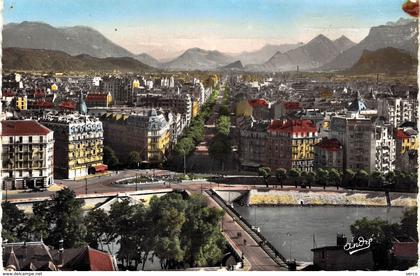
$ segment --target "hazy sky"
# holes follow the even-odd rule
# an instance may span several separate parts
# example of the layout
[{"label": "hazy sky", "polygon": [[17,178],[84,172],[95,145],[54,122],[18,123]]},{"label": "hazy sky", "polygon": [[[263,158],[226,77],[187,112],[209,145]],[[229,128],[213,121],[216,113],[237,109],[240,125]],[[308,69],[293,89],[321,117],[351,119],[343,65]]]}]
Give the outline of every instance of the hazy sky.
[{"label": "hazy sky", "polygon": [[406,17],[401,7],[403,0],[235,0],[4,0],[4,23],[27,21],[41,21],[56,26],[86,25],[95,28],[116,43],[135,53],[147,52],[159,57],[167,57],[191,47],[198,47],[206,49],[215,49],[230,53],[255,50],[267,44],[306,42],[321,33],[332,39],[345,35],[357,43],[367,35],[370,27]]}]

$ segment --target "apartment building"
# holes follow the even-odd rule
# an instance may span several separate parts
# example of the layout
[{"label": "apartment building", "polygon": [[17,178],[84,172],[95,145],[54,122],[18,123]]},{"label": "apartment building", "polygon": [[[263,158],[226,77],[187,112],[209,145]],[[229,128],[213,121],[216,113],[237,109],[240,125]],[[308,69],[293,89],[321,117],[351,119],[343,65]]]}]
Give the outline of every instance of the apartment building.
[{"label": "apartment building", "polygon": [[112,148],[115,152],[121,162],[127,162],[130,152],[134,151],[139,152],[143,163],[161,163],[166,159],[172,140],[172,131],[171,127],[173,122],[172,116],[165,117],[164,113],[153,109],[149,110],[145,110],[134,113],[116,113],[111,112],[104,114],[101,118],[104,128],[104,144]]},{"label": "apartment building", "polygon": [[282,168],[288,169],[295,168],[305,171],[310,171],[313,169],[314,153],[314,146],[318,141],[318,132],[316,126],[309,120],[273,120],[268,127],[267,134],[266,164],[273,169]]},{"label": "apartment building", "polygon": [[54,131],[55,147],[54,169],[56,177],[71,179],[79,179],[91,174],[99,173],[107,170],[107,166],[103,164],[103,128],[102,123],[99,119],[85,115],[81,115],[77,114],[57,115],[50,115],[40,120],[41,123]]},{"label": "apartment building", "polygon": [[53,171],[54,159],[54,142],[53,131],[35,121],[29,120],[18,120],[14,121],[1,121],[2,131],[2,168],[1,173],[3,180],[3,189],[20,189],[45,188],[52,184],[54,179]]}]

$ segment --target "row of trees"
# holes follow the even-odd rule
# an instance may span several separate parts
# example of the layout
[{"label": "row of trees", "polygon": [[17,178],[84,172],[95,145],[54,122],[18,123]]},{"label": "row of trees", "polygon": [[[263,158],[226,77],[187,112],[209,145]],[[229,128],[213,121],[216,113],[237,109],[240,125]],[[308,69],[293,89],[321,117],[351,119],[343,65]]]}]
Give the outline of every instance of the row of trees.
[{"label": "row of trees", "polygon": [[219,116],[218,120],[216,124],[216,134],[212,141],[210,142],[209,147],[209,155],[215,160],[221,163],[221,169],[223,172],[226,158],[230,155],[231,151],[231,147],[230,130],[231,126],[230,107],[230,91],[229,87],[225,87],[222,103],[219,110]]},{"label": "row of trees", "polygon": [[229,136],[230,132],[230,128],[231,124],[230,117],[222,115],[220,116],[216,125],[216,134],[212,141],[210,142],[209,147],[209,155],[215,160],[221,162],[221,170],[224,171],[224,162],[231,152],[231,141]]},{"label": "row of trees", "polygon": [[[347,169],[343,171],[332,168],[330,169],[318,169],[308,172],[294,168],[287,170],[283,168],[280,168],[273,172],[281,187],[286,183],[297,185],[302,185],[311,187],[315,185],[324,187],[329,186],[352,188],[361,188],[382,189],[386,188],[402,190],[414,190],[417,185],[417,173],[407,173],[399,171],[395,171],[385,174],[375,171],[370,174],[364,170],[354,171],[350,169]],[[263,178],[264,182],[268,187],[268,180],[273,174],[273,173],[269,167],[260,167],[258,171],[259,175]]]},{"label": "row of trees", "polygon": [[213,92],[208,100],[202,107],[199,115],[192,119],[190,126],[185,131],[183,136],[179,139],[176,145],[174,150],[176,155],[183,157],[184,163],[184,174],[186,174],[186,157],[191,154],[194,150],[196,146],[204,140],[204,124],[210,117],[214,109],[214,108],[218,94],[217,90],[213,91]]},{"label": "row of trees", "polygon": [[[350,227],[351,232],[356,241],[358,237],[362,237],[365,239],[372,237],[373,241],[371,247],[376,270],[393,269],[408,269],[409,266],[403,268],[394,266],[392,260],[388,255],[392,246],[392,242],[394,237],[408,236],[418,240],[417,225],[417,207],[412,207],[405,210],[400,223],[391,223],[385,220],[379,218],[369,219],[365,217],[354,222]],[[415,261],[411,266],[417,263]]]},{"label": "row of trees", "polygon": [[[180,156],[184,156],[184,160],[195,148],[195,146],[204,140],[204,122],[208,120],[213,111],[219,91],[215,90],[210,97],[206,104],[202,106],[200,114],[191,120],[190,126],[186,129],[184,135],[178,142],[175,148],[175,153]],[[104,155],[103,159],[105,164],[112,170],[124,168],[137,168],[142,161],[140,152],[134,151],[130,152],[127,160],[123,162],[119,160],[113,149],[105,145],[104,150]]]},{"label": "row of trees", "polygon": [[81,247],[87,244],[94,248],[104,249],[105,246],[110,253],[110,245],[114,243],[120,244],[117,257],[124,269],[131,269],[138,270],[140,263],[142,270],[148,258],[158,257],[163,269],[173,269],[189,265],[190,267],[219,265],[226,247],[224,239],[218,226],[223,215],[223,211],[207,207],[205,197],[201,195],[193,195],[185,201],[180,194],[171,193],[161,197],[153,197],[148,207],[142,204],[133,204],[128,200],[118,201],[112,205],[108,214],[103,209],[93,209],[84,216],[82,208],[82,201],[75,198],[74,192],[66,188],[53,195],[50,201],[35,203],[33,209],[33,215],[26,215],[12,204],[8,202],[3,203],[2,231],[3,239],[10,241],[34,241],[42,239],[48,245],[57,247],[59,240],[63,239],[65,248]]}]

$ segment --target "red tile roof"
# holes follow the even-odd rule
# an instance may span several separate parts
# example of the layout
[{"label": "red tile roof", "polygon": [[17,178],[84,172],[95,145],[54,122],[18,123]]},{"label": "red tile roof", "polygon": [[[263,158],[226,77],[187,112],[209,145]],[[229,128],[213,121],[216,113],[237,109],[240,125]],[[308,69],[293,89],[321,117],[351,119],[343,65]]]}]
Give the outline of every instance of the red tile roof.
[{"label": "red tile roof", "polygon": [[405,133],[402,129],[397,129],[395,132],[395,137],[398,139],[406,139],[411,137]]},{"label": "red tile roof", "polygon": [[417,243],[415,242],[394,242],[393,245],[393,250],[394,254],[396,257],[405,258],[416,258],[417,256],[418,249],[417,248]]},{"label": "red tile roof", "polygon": [[343,148],[341,144],[337,139],[333,138],[334,139],[324,139],[315,145],[317,147],[319,147],[328,151],[338,151]]},{"label": "red tile roof", "polygon": [[93,249],[89,247],[88,250],[88,255],[90,266],[91,271],[115,271],[111,255],[105,252]]},{"label": "red tile roof", "polygon": [[107,99],[107,94],[88,94],[86,98],[86,101],[89,101],[94,100],[94,101],[98,100],[102,100],[106,101]]},{"label": "red tile roof", "polygon": [[39,123],[35,121],[29,120],[18,120],[14,121],[10,120],[11,121],[2,121],[2,136],[18,136],[41,135],[45,135],[51,132],[52,131]]},{"label": "red tile roof", "polygon": [[12,97],[17,95],[17,92],[13,91],[3,91],[2,95],[5,97]]},{"label": "red tile roof", "polygon": [[290,120],[283,122],[285,121],[277,120],[273,120],[269,126],[267,131],[280,132],[284,132],[293,134],[294,133],[304,133],[313,132],[313,133],[317,131],[317,129],[313,123],[309,120]]},{"label": "red tile roof", "polygon": [[268,108],[269,104],[268,103],[265,99],[252,99],[254,100],[249,100],[248,102],[253,108],[258,107],[263,107]]},{"label": "red tile roof", "polygon": [[47,109],[55,107],[53,106],[55,105],[51,102],[43,100],[36,100],[32,105],[33,108]]},{"label": "red tile roof", "polygon": [[292,110],[296,110],[301,108],[300,105],[300,103],[298,102],[284,102],[284,107],[287,109]]},{"label": "red tile roof", "polygon": [[76,102],[75,102],[71,100],[66,100],[68,101],[63,101],[59,106],[61,109],[74,110],[76,109]]}]

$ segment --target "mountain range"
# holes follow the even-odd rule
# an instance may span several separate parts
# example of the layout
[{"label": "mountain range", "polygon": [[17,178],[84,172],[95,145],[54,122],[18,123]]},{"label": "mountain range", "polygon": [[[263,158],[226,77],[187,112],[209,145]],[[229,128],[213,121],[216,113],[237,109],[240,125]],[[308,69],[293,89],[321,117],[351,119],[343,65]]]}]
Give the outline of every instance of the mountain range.
[{"label": "mountain range", "polygon": [[217,68],[228,64],[234,61],[234,58],[218,51],[211,51],[205,50],[198,48],[192,48],[187,50],[182,54],[180,56],[169,62],[161,65],[161,68],[168,70],[186,70],[184,71],[193,70],[213,70]]},{"label": "mountain range", "polygon": [[85,54],[81,54],[76,56],[72,56],[62,51],[37,49],[15,48],[3,48],[3,58],[2,56],[3,69],[10,70],[19,70],[54,71],[106,71],[108,72],[116,70],[124,72],[135,72],[148,70],[149,71],[153,69],[153,68],[138,61],[130,57],[116,57],[98,58]]},{"label": "mountain range", "polygon": [[262,65],[263,66],[262,70],[275,71],[282,71],[295,70],[299,65],[299,69],[304,70],[314,69],[330,61],[342,52],[355,44],[347,38],[343,36],[334,41],[321,34],[316,37],[304,45],[288,51],[284,53],[278,52],[272,56],[269,60]]},{"label": "mountain range", "polygon": [[418,61],[411,54],[406,51],[390,47],[386,48],[382,48],[374,51],[364,50],[360,58],[350,69],[346,70],[346,73],[355,74],[363,74],[384,73],[388,74],[403,73],[416,73]]},{"label": "mountain range", "polygon": [[401,19],[396,22],[390,22],[385,25],[377,26],[371,28],[367,37],[357,44],[340,54],[331,61],[320,67],[320,70],[324,71],[335,70],[343,70],[349,68],[357,62],[362,55],[364,50],[368,50],[373,51],[382,48],[391,47],[405,50],[417,57],[418,43],[418,24],[416,20],[405,19]]},{"label": "mountain range", "polygon": [[131,52],[117,45],[108,39],[99,32],[89,27],[80,26],[57,28],[47,24],[38,22],[29,22],[25,21],[19,24],[13,23],[6,24],[3,28],[3,48],[17,47],[35,49],[44,49],[62,51],[71,55],[87,54],[94,57],[104,58],[107,57],[129,57],[134,55]]},{"label": "mountain range", "polygon": [[261,64],[269,60],[275,53],[280,52],[285,52],[294,49],[303,45],[305,44],[301,42],[302,43],[290,44],[282,44],[278,45],[268,44],[262,47],[262,48],[255,51],[245,52],[243,52],[239,54],[233,54],[232,56],[241,61],[241,63],[245,65],[254,64]]},{"label": "mountain range", "polygon": [[[358,62],[365,50],[374,51],[381,48],[390,47],[403,50],[416,57],[417,53],[417,44],[418,27],[415,20],[401,19],[396,22],[389,22],[384,25],[372,27],[368,35],[360,42],[356,44],[343,35],[339,39],[332,40],[321,34],[317,36],[307,43],[272,45],[267,45],[256,51],[231,54],[197,48],[188,49],[177,57],[167,62],[160,61],[145,53],[135,54],[117,45],[92,28],[83,26],[65,27],[56,28],[45,23],[35,22],[9,23],[3,27],[3,48],[14,48],[6,52],[6,61],[15,61],[21,58],[12,55],[23,54],[30,58],[35,58],[35,63],[24,65],[29,67],[44,64],[32,54],[35,50],[28,51],[19,50],[15,48],[24,48],[61,51],[60,55],[55,52],[51,53],[59,64],[59,57],[76,68],[85,68],[90,65],[96,68],[87,57],[94,58],[99,58],[100,67],[107,68],[118,67],[115,59],[111,62],[110,58],[126,58],[121,64],[122,68],[148,68],[152,67],[167,70],[222,70],[253,71],[282,71],[295,70],[299,66],[299,70],[331,71],[348,69]],[[49,67],[59,67],[59,65],[46,62]],[[7,63],[10,65],[19,66],[15,63]],[[69,56],[62,56],[65,52]],[[135,59],[140,63],[134,63]]]}]

